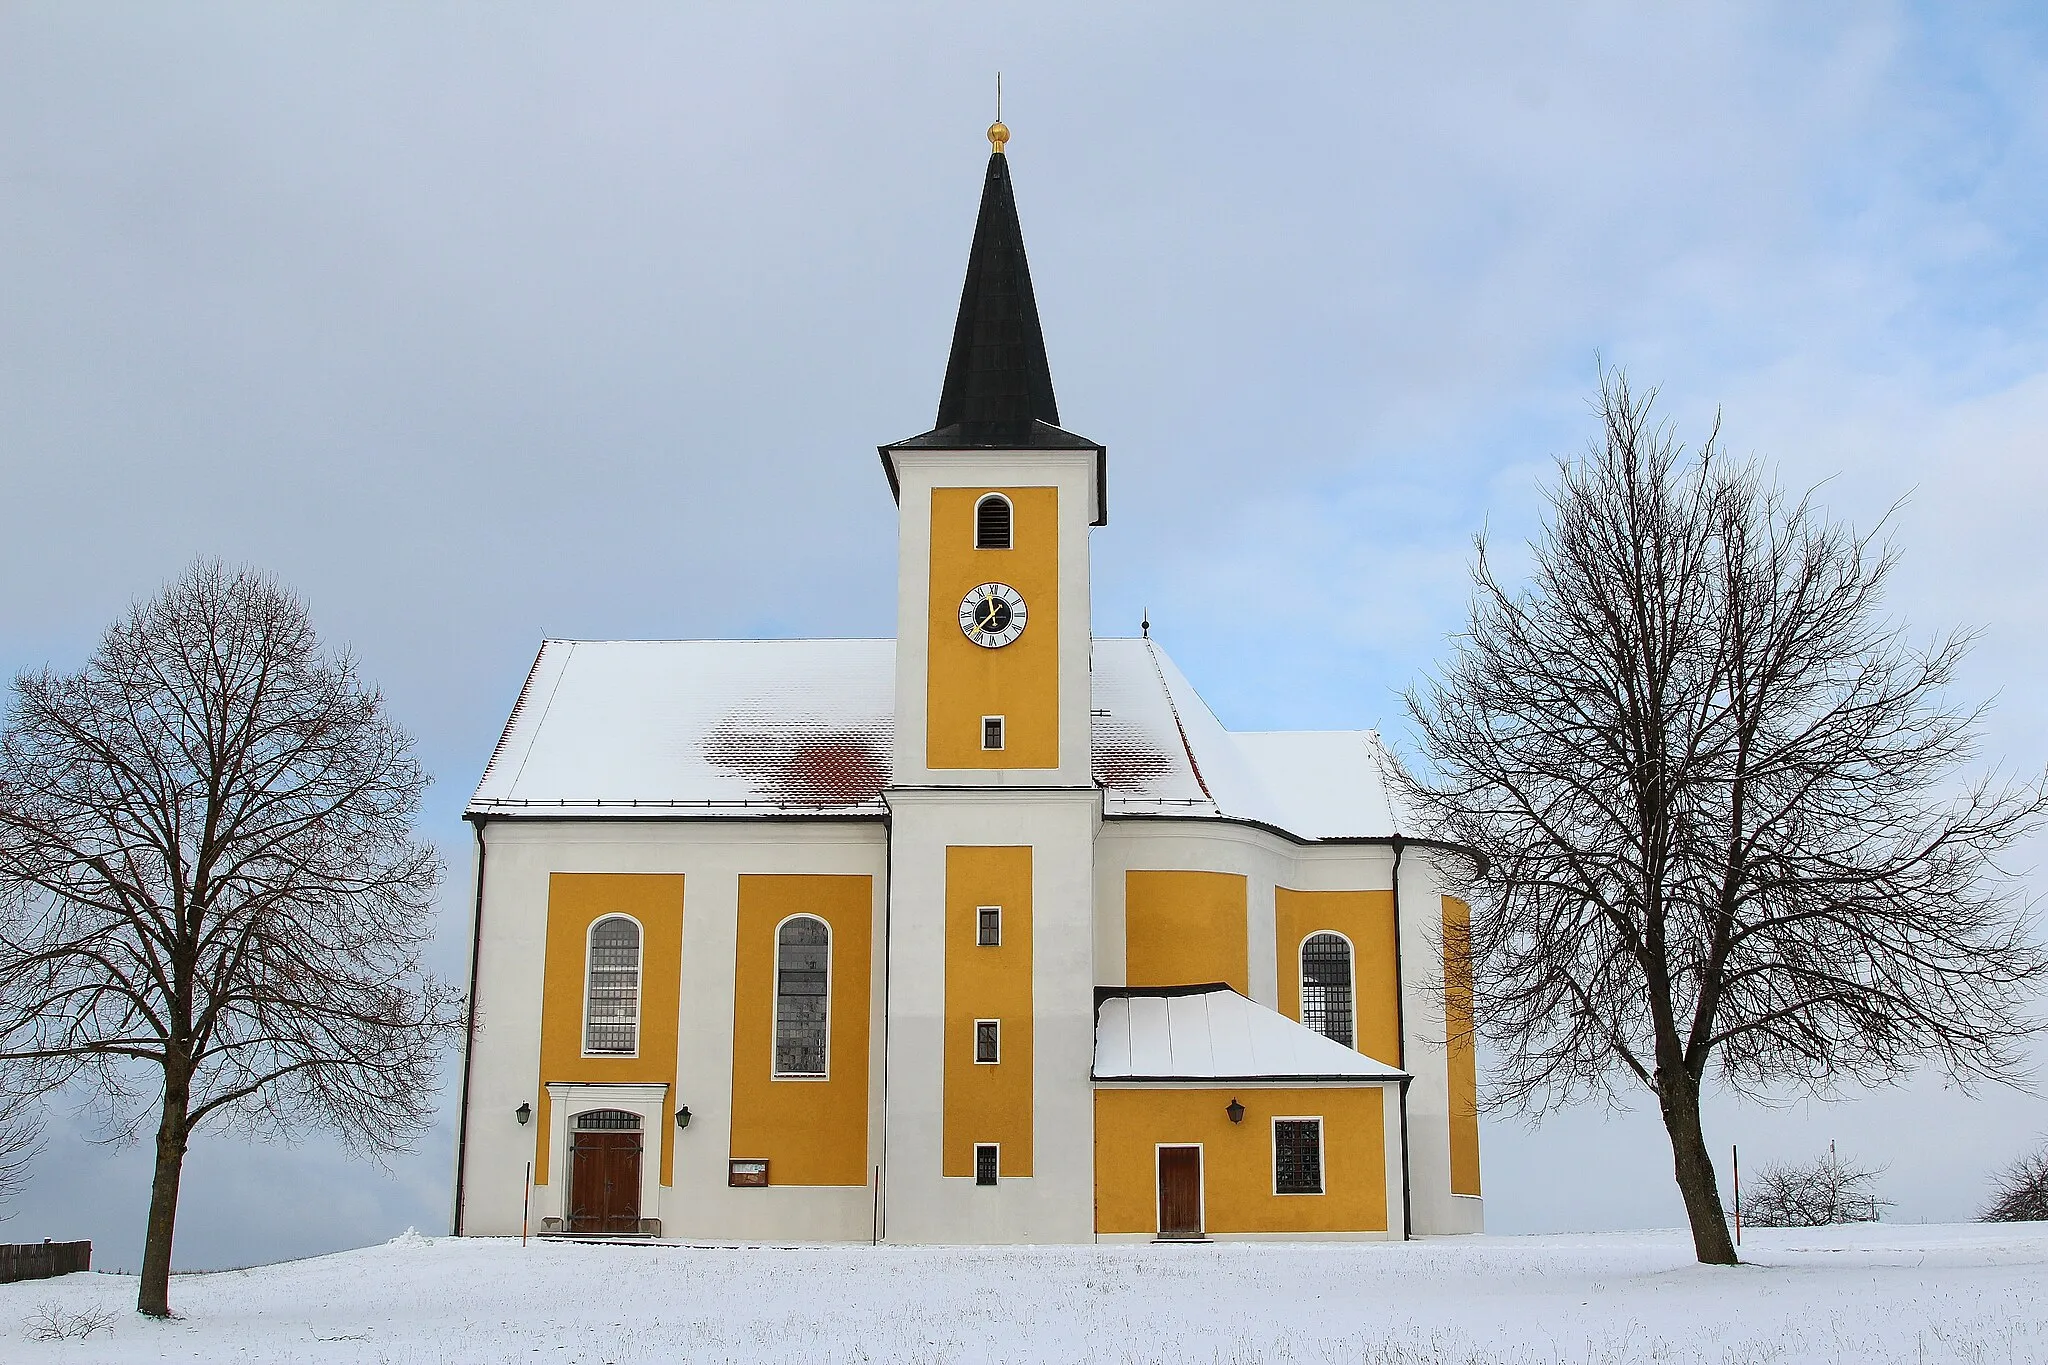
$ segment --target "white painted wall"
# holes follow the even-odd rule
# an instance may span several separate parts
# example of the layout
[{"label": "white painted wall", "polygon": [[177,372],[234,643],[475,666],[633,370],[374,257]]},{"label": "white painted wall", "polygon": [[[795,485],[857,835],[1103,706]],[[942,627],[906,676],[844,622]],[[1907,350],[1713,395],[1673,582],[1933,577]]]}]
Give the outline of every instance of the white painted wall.
[{"label": "white painted wall", "polygon": [[[1095,502],[1096,455],[1095,451],[892,451],[900,488],[896,745],[895,786],[1089,787],[1092,783],[1092,727],[1090,713],[1090,514]],[[931,545],[930,500],[935,488],[1049,487],[1059,489],[1059,769],[930,770],[926,765],[926,693]]]},{"label": "white painted wall", "polygon": [[[518,1235],[526,1164],[534,1153],[534,1131],[513,1116],[522,1102],[538,1108],[539,1088],[553,1078],[538,1075],[548,882],[551,872],[681,873],[685,878],[677,1085],[659,1115],[669,1125],[674,1108],[685,1103],[693,1110],[691,1128],[675,1133],[674,1181],[643,1202],[642,1216],[661,1218],[665,1235],[727,1239],[868,1240],[875,1206],[873,1186],[734,1189],[728,1186],[738,876],[744,872],[870,875],[875,892],[870,1027],[870,1168],[879,1164],[884,1023],[882,1001],[888,863],[886,834],[879,820],[678,820],[494,821],[485,827],[485,896],[476,988],[478,1026],[471,1065],[463,1228],[472,1235]],[[560,1214],[567,1131],[552,1132],[552,1184],[537,1188],[533,1221]],[[649,1130],[645,1161],[658,1173],[657,1127]]]},{"label": "white painted wall", "polygon": [[[1093,960],[1092,858],[1100,794],[1090,789],[890,791],[892,827],[887,1148],[884,1194],[887,1241],[920,1243],[1085,1242],[1093,1237]],[[942,1169],[945,971],[944,925],[945,849],[953,845],[1028,845],[1032,850],[1034,1068],[1033,1175],[978,1188],[970,1177],[945,1177]]]}]

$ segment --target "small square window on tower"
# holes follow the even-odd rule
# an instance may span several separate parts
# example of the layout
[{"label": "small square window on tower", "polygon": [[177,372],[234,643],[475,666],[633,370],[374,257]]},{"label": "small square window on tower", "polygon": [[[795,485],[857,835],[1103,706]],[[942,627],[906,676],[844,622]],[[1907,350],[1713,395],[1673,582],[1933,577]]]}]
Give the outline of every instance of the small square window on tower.
[{"label": "small square window on tower", "polygon": [[1001,908],[997,906],[979,906],[977,910],[977,946],[1001,946]]},{"label": "small square window on tower", "polygon": [[980,1186],[993,1186],[997,1184],[999,1160],[999,1144],[976,1144],[974,1149],[975,1183]]},{"label": "small square window on tower", "polygon": [[998,751],[1005,748],[1004,739],[1005,724],[1003,715],[982,717],[982,746],[984,750]]},{"label": "small square window on tower", "polygon": [[975,1020],[974,1029],[974,1060],[976,1064],[998,1064],[1000,1055],[999,1036],[999,1021],[991,1019]]}]

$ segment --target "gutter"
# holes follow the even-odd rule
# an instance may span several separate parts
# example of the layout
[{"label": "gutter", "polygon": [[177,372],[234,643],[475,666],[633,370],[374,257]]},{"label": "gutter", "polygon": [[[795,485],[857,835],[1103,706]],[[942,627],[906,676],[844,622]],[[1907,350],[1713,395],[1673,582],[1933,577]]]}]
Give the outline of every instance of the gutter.
[{"label": "gutter", "polygon": [[[1397,1053],[1395,1064],[1405,1072],[1406,1031],[1405,1026],[1405,979],[1401,953],[1402,929],[1400,890],[1401,863],[1406,841],[1397,833],[1390,840],[1393,856],[1391,888],[1394,935],[1394,966],[1396,979]],[[1412,1238],[1412,1182],[1410,1166],[1408,1100],[1409,1076],[1401,1081],[1400,1099],[1403,1223],[1403,1241]]]},{"label": "gutter", "polygon": [[458,1121],[457,1166],[454,1187],[453,1236],[464,1236],[464,1203],[466,1164],[466,1146],[473,1049],[477,1012],[477,987],[481,940],[485,871],[484,816],[464,815],[474,826],[476,837],[476,865],[472,944]]}]

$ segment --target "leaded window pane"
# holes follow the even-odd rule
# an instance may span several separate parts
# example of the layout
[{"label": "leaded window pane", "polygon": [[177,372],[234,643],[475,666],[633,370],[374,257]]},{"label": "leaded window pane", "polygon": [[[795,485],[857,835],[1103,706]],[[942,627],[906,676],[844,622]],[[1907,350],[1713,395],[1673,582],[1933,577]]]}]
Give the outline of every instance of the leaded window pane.
[{"label": "leaded window pane", "polygon": [[1321,1125],[1316,1119],[1294,1120],[1282,1119],[1274,1122],[1275,1188],[1281,1194],[1320,1194],[1323,1188],[1320,1145]]},{"label": "leaded window pane", "polygon": [[594,925],[590,939],[585,1052],[628,1055],[636,1051],[641,968],[641,941],[639,927],[630,920],[611,916]]},{"label": "leaded window pane", "polygon": [[992,1020],[978,1020],[975,1026],[975,1059],[977,1063],[996,1063],[999,1059],[999,1022]]},{"label": "leaded window pane", "polygon": [[829,997],[829,930],[822,920],[806,916],[784,922],[778,934],[775,1041],[775,1075],[782,1076],[822,1077],[826,1074]]},{"label": "leaded window pane", "polygon": [[1355,1047],[1353,963],[1350,944],[1334,933],[1319,933],[1310,937],[1302,947],[1302,1024],[1347,1047]]}]

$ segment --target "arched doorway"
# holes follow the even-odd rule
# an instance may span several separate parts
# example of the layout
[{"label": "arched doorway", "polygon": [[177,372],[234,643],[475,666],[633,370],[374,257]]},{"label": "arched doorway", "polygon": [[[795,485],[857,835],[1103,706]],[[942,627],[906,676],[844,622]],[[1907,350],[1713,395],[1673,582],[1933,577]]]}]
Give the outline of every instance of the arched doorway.
[{"label": "arched doorway", "polygon": [[641,1119],[637,1114],[615,1109],[598,1109],[574,1115],[572,1132],[567,1228],[570,1233],[632,1235],[640,1231],[641,1147]]}]

